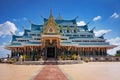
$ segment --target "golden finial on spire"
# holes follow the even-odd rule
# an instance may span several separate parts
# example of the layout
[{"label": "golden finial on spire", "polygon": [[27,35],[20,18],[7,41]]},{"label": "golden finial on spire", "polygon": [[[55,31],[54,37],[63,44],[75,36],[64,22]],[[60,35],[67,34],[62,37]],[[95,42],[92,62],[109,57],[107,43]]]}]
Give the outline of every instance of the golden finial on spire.
[{"label": "golden finial on spire", "polygon": [[52,9],[50,9],[50,16],[52,16]]}]

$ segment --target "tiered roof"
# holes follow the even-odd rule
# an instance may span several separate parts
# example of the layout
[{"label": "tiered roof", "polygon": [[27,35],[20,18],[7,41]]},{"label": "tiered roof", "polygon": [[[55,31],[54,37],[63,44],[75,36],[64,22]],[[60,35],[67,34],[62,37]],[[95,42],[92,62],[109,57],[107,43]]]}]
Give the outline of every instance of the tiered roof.
[{"label": "tiered roof", "polygon": [[[44,24],[43,25],[39,25],[31,23],[31,27],[30,31],[29,29],[24,29],[24,34],[21,36],[12,35],[12,40],[10,45],[8,46],[15,46],[19,47],[17,46],[30,45],[41,45],[41,37],[42,33],[46,33],[44,31],[47,27],[48,25],[52,25],[56,27],[56,31],[57,29],[58,31],[61,35],[61,45],[66,45],[71,44],[82,47],[86,46],[90,47],[88,46],[107,46],[111,47],[110,46],[108,42],[104,42],[106,41],[103,36],[105,35],[99,36],[101,37],[96,37],[94,33],[94,28],[91,30],[88,29],[88,24],[87,24],[83,26],[77,26],[76,19],[67,20],[63,19],[60,15],[54,20],[51,12],[49,19],[46,18],[42,19],[44,20]],[[50,21],[54,23],[51,24],[47,24],[50,20],[50,19],[53,21]]]}]

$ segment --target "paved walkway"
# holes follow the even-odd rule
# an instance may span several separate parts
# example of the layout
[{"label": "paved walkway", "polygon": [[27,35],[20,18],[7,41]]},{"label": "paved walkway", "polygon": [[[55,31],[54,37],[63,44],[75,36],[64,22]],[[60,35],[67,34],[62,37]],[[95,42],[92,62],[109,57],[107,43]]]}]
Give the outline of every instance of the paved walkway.
[{"label": "paved walkway", "polygon": [[69,80],[67,78],[59,68],[57,65],[46,65],[35,78],[35,80]]}]

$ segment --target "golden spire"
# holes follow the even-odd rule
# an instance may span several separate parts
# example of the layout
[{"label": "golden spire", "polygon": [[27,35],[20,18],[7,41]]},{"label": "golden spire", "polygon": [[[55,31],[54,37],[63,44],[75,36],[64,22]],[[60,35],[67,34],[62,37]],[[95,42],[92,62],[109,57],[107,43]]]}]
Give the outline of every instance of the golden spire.
[{"label": "golden spire", "polygon": [[52,15],[52,10],[50,8],[50,15],[48,21],[45,23],[45,27],[43,33],[58,33],[57,26],[56,28],[57,25]]},{"label": "golden spire", "polygon": [[50,16],[52,16],[52,9],[50,9]]},{"label": "golden spire", "polygon": [[50,8],[50,15],[46,25],[52,24],[56,25],[56,24],[52,15],[52,10]]}]

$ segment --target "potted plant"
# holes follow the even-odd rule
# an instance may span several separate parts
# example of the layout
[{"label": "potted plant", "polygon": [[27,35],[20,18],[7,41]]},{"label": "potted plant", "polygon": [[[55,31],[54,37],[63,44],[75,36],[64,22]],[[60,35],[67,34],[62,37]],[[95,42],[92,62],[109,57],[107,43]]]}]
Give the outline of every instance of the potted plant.
[{"label": "potted plant", "polygon": [[43,61],[43,57],[41,55],[40,60],[41,61]]},{"label": "potted plant", "polygon": [[23,54],[23,60],[25,61],[27,57],[27,55],[25,54]]},{"label": "potted plant", "polygon": [[86,57],[85,60],[86,64],[87,63],[89,62],[89,58]]},{"label": "potted plant", "polygon": [[76,54],[72,54],[71,58],[73,59],[71,60],[76,60],[77,57]]},{"label": "potted plant", "polygon": [[11,64],[15,62],[14,61],[13,59],[9,59],[8,62],[9,63]]},{"label": "potted plant", "polygon": [[63,56],[64,60],[68,59],[67,58],[67,55],[65,53]]}]

